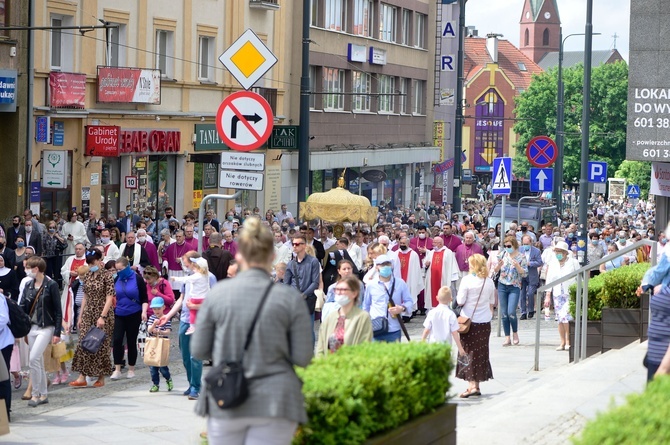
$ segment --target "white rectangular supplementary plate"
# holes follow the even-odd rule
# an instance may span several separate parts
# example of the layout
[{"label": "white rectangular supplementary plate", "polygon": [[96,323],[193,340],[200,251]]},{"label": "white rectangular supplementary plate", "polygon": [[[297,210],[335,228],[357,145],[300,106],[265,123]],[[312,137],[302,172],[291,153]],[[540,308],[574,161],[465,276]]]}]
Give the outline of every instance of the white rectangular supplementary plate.
[{"label": "white rectangular supplementary plate", "polygon": [[230,72],[245,90],[248,90],[276,64],[277,58],[251,29],[247,29],[219,58],[221,62]]},{"label": "white rectangular supplementary plate", "polygon": [[237,171],[222,170],[220,173],[220,179],[219,186],[222,188],[229,188],[245,190],[254,190],[259,191],[263,190],[263,181],[264,177],[263,173],[256,173]]},{"label": "white rectangular supplementary plate", "polygon": [[262,171],[265,169],[265,153],[249,153],[234,151],[229,152],[221,152],[221,169],[239,170]]}]

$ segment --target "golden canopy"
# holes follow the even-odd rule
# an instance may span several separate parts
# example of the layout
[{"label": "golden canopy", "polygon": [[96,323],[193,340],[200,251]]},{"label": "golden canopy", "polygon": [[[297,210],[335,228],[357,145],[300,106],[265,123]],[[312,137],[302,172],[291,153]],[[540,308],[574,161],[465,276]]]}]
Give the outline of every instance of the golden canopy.
[{"label": "golden canopy", "polygon": [[319,193],[314,193],[308,197],[306,202],[301,203],[299,214],[300,218],[304,220],[320,219],[329,222],[365,222],[371,225],[375,223],[378,211],[377,207],[372,207],[369,200],[366,197],[353,194],[342,187],[337,187],[327,192]]}]

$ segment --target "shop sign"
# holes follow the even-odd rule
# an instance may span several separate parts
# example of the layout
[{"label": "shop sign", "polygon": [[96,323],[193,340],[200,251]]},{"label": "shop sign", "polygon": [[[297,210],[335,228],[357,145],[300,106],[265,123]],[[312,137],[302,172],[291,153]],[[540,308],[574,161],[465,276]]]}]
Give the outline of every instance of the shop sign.
[{"label": "shop sign", "polygon": [[179,130],[162,130],[140,129],[135,129],[131,130],[120,130],[120,154],[133,154],[137,153],[146,154],[156,153],[171,154],[176,154],[180,152],[181,134]]},{"label": "shop sign", "polygon": [[376,65],[386,65],[387,61],[387,53],[385,49],[380,48],[370,47],[369,54],[369,63]]},{"label": "shop sign", "polygon": [[64,122],[60,121],[54,121],[53,138],[53,145],[56,146],[63,146],[64,142]]},{"label": "shop sign", "polygon": [[104,103],[144,103],[157,105],[161,103],[161,75],[160,70],[155,69],[125,68],[98,66],[97,75],[97,102]]},{"label": "shop sign", "polygon": [[274,126],[269,141],[269,148],[280,149],[298,149],[298,126]]},{"label": "shop sign", "polygon": [[67,151],[58,151],[44,150],[42,153],[42,187],[47,188],[66,188],[67,168]]},{"label": "shop sign", "polygon": [[223,150],[228,148],[220,137],[215,124],[195,124],[195,138],[194,147],[195,151]]},{"label": "shop sign", "polygon": [[49,79],[50,106],[56,108],[85,108],[86,74],[56,72],[50,72]]},{"label": "shop sign", "polygon": [[217,188],[218,184],[217,183],[218,179],[219,165],[218,163],[205,163],[203,170],[203,187],[206,189]]},{"label": "shop sign", "polygon": [[348,45],[347,58],[349,62],[366,62],[366,46],[349,43]]},{"label": "shop sign", "polygon": [[36,142],[43,143],[50,143],[51,130],[50,123],[50,117],[46,116],[40,116],[36,118],[36,132],[35,136]]},{"label": "shop sign", "polygon": [[0,112],[12,112],[16,111],[17,74],[17,70],[0,70]]},{"label": "shop sign", "polygon": [[85,155],[90,156],[117,157],[119,154],[119,139],[120,127],[116,126],[86,126],[86,142]]},{"label": "shop sign", "polygon": [[30,189],[30,202],[33,203],[40,203],[41,199],[40,200],[41,194],[41,183],[37,181],[33,181],[35,182],[31,182]]}]

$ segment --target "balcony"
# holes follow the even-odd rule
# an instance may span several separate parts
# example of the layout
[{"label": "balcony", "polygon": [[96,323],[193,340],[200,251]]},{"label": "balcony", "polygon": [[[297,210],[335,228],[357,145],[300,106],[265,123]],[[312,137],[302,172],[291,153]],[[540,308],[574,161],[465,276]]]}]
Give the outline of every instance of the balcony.
[{"label": "balcony", "polygon": [[250,8],[260,9],[273,10],[278,10],[280,5],[279,4],[279,0],[249,0],[249,4]]}]

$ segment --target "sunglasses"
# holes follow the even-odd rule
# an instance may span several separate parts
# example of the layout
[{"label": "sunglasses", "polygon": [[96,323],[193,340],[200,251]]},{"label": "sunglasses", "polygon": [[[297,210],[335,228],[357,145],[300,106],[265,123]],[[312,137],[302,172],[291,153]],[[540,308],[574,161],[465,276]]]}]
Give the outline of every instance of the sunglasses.
[{"label": "sunglasses", "polygon": [[293,243],[293,245],[294,247],[299,246],[304,244],[306,243]]},{"label": "sunglasses", "polygon": [[513,246],[511,245],[506,245],[503,247],[508,248],[513,248]]}]

